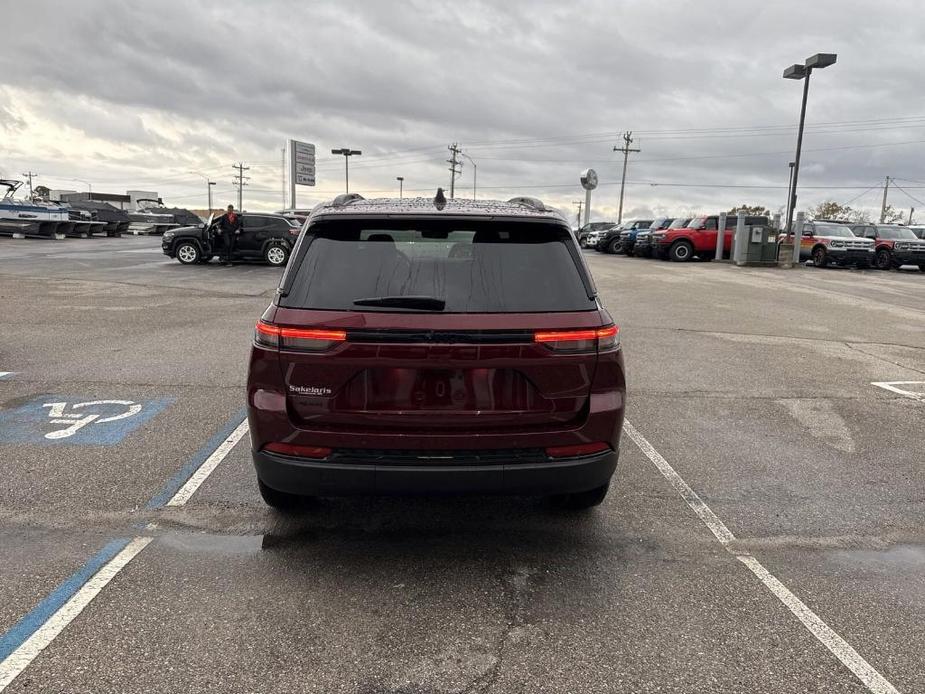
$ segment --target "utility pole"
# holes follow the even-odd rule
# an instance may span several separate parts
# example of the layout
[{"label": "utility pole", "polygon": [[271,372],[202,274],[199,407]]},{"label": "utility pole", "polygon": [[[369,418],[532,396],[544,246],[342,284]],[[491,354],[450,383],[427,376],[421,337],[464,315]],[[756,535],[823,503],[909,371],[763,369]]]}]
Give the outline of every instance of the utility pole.
[{"label": "utility pole", "polygon": [[400,199],[403,199],[403,184],[404,178],[403,176],[399,176],[395,179],[399,182],[400,186]]},{"label": "utility pole", "polygon": [[583,201],[573,201],[573,204],[577,205],[578,210],[577,215],[577,222],[579,229],[582,225],[582,211]]},{"label": "utility pole", "polygon": [[447,148],[452,154],[452,158],[446,161],[451,164],[449,171],[451,172],[450,195],[450,199],[454,199],[455,187],[455,179],[458,174],[461,174],[461,164],[458,160],[458,155],[461,153],[457,143],[455,142]]},{"label": "utility pole", "polygon": [[915,208],[911,206],[909,213],[907,225],[911,226],[913,222],[913,215],[914,217]]},{"label": "utility pole", "polygon": [[884,223],[886,214],[887,202],[887,198],[890,181],[890,177],[886,176],[881,208],[880,223]]},{"label": "utility pole", "polygon": [[637,153],[642,150],[638,149],[629,148],[633,141],[632,136],[632,131],[624,132],[622,139],[624,143],[622,147],[613,146],[613,151],[619,151],[624,153],[624,158],[622,175],[618,211],[618,223],[622,222],[622,215],[626,174],[628,161],[628,155],[632,152]]},{"label": "utility pole", "polygon": [[28,178],[28,183],[30,196],[30,200],[32,199],[34,194],[33,189],[33,176],[38,176],[39,174],[29,171],[22,174],[24,176]]},{"label": "utility pole", "polygon": [[243,212],[243,189],[250,177],[244,175],[245,170],[246,172],[251,167],[244,166],[243,162],[240,162],[232,167],[239,172],[233,177],[233,184],[238,188],[238,204],[237,208],[238,212]]}]

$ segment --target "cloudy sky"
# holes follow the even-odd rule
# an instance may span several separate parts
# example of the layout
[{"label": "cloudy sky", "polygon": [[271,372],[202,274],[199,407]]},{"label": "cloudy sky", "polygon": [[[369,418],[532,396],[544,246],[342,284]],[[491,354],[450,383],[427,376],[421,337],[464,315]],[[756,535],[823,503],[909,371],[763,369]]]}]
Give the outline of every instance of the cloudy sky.
[{"label": "cloudy sky", "polygon": [[[370,196],[397,194],[396,176],[404,176],[406,192],[429,194],[449,182],[447,145],[455,141],[477,164],[479,197],[538,196],[571,212],[583,193],[577,184],[580,170],[592,165],[603,183],[594,195],[593,219],[615,217],[622,159],[613,149],[623,131],[631,130],[640,153],[631,155],[624,216],[720,210],[744,203],[783,207],[796,134],[802,83],[781,79],[782,69],[817,52],[836,52],[839,63],[814,75],[810,92],[800,207],[828,199],[878,209],[884,176],[898,178],[889,200],[897,207],[925,207],[925,180],[925,14],[916,0],[791,1],[757,2],[606,0],[472,2],[355,0],[285,2],[248,0],[135,2],[95,0],[77,2],[1,0],[4,27],[0,44],[0,174],[15,178],[28,169],[39,174],[35,182],[56,188],[118,192],[134,188],[156,190],[171,204],[205,208],[205,176],[215,179],[215,205],[235,201],[231,163],[241,161],[251,167],[244,199],[248,209],[278,209],[283,204],[281,150],[289,137],[318,145],[318,186],[298,188],[299,207],[343,192],[343,158],[328,154],[333,146],[360,149],[364,155],[351,161],[351,190]],[[456,193],[472,196],[473,166],[465,160]]]}]

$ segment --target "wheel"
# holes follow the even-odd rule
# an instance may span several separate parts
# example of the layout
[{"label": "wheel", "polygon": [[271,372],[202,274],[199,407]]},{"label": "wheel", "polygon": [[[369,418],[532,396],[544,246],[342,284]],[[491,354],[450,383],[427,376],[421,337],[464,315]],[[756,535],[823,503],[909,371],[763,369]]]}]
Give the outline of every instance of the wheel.
[{"label": "wheel", "polygon": [[691,243],[687,241],[678,241],[672,245],[669,251],[669,257],[672,261],[679,262],[685,262],[690,260],[693,255],[693,247]]},{"label": "wheel", "polygon": [[201,252],[198,246],[194,243],[188,242],[184,242],[177,247],[175,252],[176,256],[180,263],[185,264],[193,264],[199,262],[201,256]]},{"label": "wheel", "polygon": [[591,508],[602,503],[606,496],[609,488],[609,483],[587,491],[569,494],[557,495],[551,498],[554,505],[560,508],[568,510],[582,510]]},{"label": "wheel", "polygon": [[828,257],[825,248],[821,247],[817,247],[817,248],[813,250],[813,255],[812,253],[813,261],[815,266],[823,268],[828,265]]},{"label": "wheel", "polygon": [[876,267],[881,270],[888,270],[892,268],[893,263],[892,256],[889,250],[885,249],[880,249],[876,254],[875,261]]},{"label": "wheel", "polygon": [[620,239],[613,239],[607,244],[606,252],[610,254],[617,254],[622,246]]},{"label": "wheel", "polygon": [[272,266],[280,267],[285,265],[288,259],[289,252],[285,247],[279,244],[272,244],[267,246],[264,252],[264,258],[267,263]]},{"label": "wheel", "polygon": [[279,491],[268,486],[258,479],[258,486],[260,494],[264,502],[275,509],[281,511],[290,511],[303,505],[307,498],[301,496]]}]

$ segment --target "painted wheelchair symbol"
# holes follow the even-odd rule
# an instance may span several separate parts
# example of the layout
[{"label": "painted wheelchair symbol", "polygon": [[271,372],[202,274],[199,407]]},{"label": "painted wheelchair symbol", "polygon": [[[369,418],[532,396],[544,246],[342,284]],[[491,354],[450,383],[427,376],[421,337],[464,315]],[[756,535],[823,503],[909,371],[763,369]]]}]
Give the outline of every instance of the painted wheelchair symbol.
[{"label": "painted wheelchair symbol", "polygon": [[[126,419],[139,414],[142,409],[142,405],[132,401],[120,400],[99,400],[76,403],[70,406],[71,412],[66,411],[69,403],[63,402],[44,403],[41,407],[49,409],[50,424],[69,425],[65,428],[47,433],[43,437],[51,440],[64,439],[72,436],[84,427],[91,424],[101,424]],[[84,410],[88,408],[103,407],[103,413],[113,408],[105,406],[120,406],[126,408],[123,412],[113,415],[104,416],[100,413],[84,412],[77,412],[73,410]]]}]

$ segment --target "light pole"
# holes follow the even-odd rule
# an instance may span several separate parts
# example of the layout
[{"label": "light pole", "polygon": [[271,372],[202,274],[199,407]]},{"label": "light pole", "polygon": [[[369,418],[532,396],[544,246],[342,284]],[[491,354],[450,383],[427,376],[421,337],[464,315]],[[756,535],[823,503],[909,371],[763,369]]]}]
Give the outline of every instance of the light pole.
[{"label": "light pole", "polygon": [[403,197],[403,185],[404,177],[400,176],[399,176],[395,179],[399,182],[400,188],[400,199],[404,198]]},{"label": "light pole", "polygon": [[215,182],[210,180],[208,176],[197,171],[190,171],[189,173],[193,174],[198,175],[204,179],[207,183],[207,197],[209,213],[212,214],[212,187],[216,185]]},{"label": "light pole", "polygon": [[[786,203],[785,208],[785,220],[789,214],[791,199],[793,179],[793,173],[795,164],[796,163],[792,161],[788,163],[789,168],[789,172],[788,191]],[[785,231],[789,234],[789,229]]]},{"label": "light pole", "polygon": [[471,157],[463,152],[460,152],[460,155],[464,157],[472,164],[473,168],[473,200],[475,200],[477,196],[477,165]]},{"label": "light pole", "polygon": [[[793,233],[792,224],[794,212],[796,207],[798,179],[801,156],[801,152],[809,85],[810,79],[813,69],[822,69],[834,64],[837,59],[837,54],[818,53],[806,59],[803,65],[795,64],[787,68],[783,73],[784,79],[804,80],[800,119],[790,195],[790,200],[785,229],[787,233]],[[802,230],[800,230],[800,238],[793,234],[794,254],[794,263],[798,265],[802,235]]]},{"label": "light pole", "polygon": [[349,157],[362,155],[362,152],[358,150],[352,150],[348,148],[342,148],[338,149],[332,149],[331,154],[342,155],[345,157],[345,192],[349,194]]},{"label": "light pole", "polygon": [[88,181],[83,179],[75,178],[71,178],[71,180],[83,183],[88,186],[88,200],[92,201],[92,184]]}]

